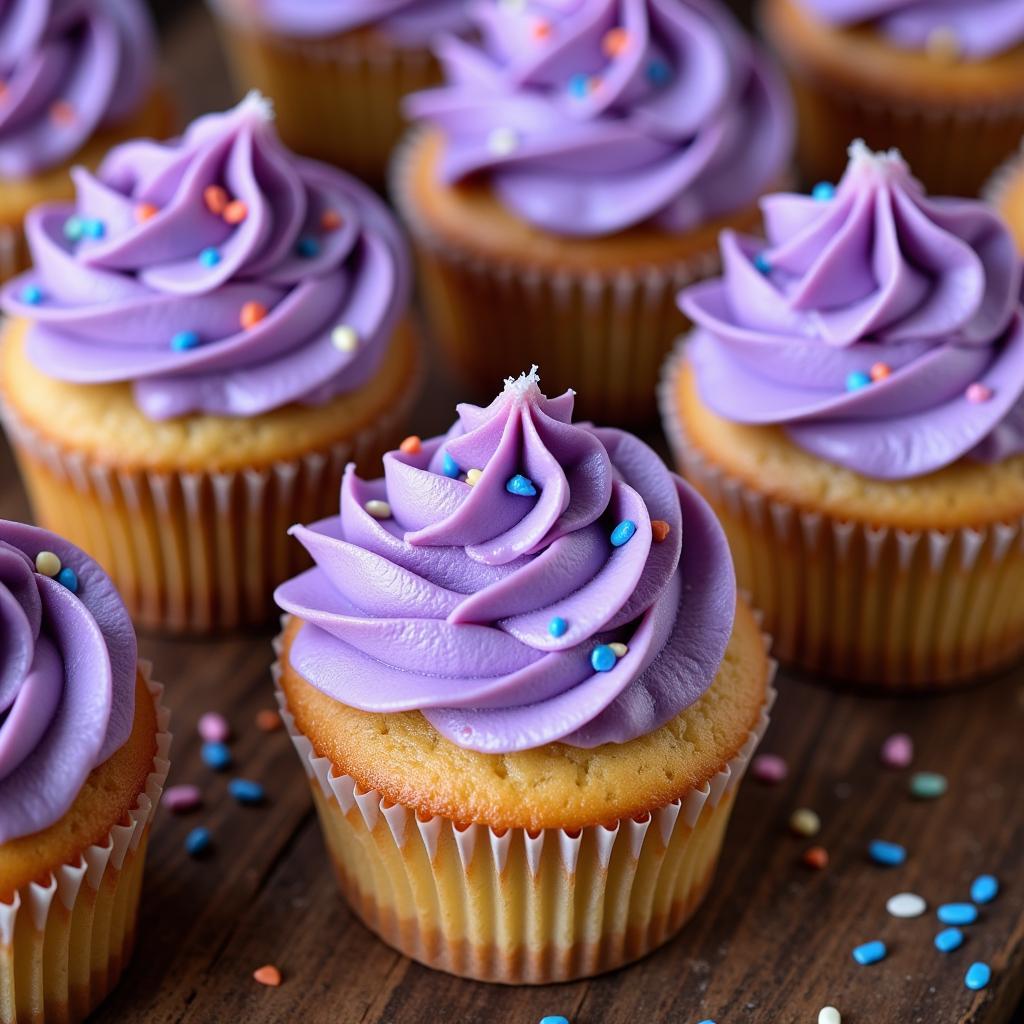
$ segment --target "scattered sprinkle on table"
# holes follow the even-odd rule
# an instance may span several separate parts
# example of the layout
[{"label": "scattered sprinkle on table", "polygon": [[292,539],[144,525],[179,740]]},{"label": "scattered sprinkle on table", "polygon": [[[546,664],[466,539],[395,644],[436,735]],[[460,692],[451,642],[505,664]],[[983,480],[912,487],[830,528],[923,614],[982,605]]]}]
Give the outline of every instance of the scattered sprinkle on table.
[{"label": "scattered sprinkle on table", "polygon": [[973,880],[970,890],[971,900],[976,904],[986,904],[992,901],[999,893],[999,884],[997,878],[989,874],[983,874]]},{"label": "scattered sprinkle on table", "polygon": [[939,773],[922,771],[914,773],[911,777],[909,786],[912,796],[918,799],[935,799],[945,794],[949,786],[946,777]]},{"label": "scattered sprinkle on table", "polygon": [[902,865],[906,860],[907,856],[905,848],[898,844],[884,840],[876,839],[869,843],[868,851],[870,859],[877,864],[884,866],[895,866]]},{"label": "scattered sprinkle on table", "polygon": [[201,793],[198,787],[191,785],[180,785],[167,788],[164,793],[162,803],[173,813],[186,813],[200,807],[202,803]]},{"label": "scattered sprinkle on table", "polygon": [[816,812],[808,808],[799,808],[792,813],[789,819],[789,827],[795,834],[808,837],[814,836],[820,831],[821,825],[820,818]]},{"label": "scattered sprinkle on table", "polygon": [[886,910],[893,917],[909,919],[921,916],[927,909],[926,901],[918,894],[907,892],[892,895],[886,902]]},{"label": "scattered sprinkle on table", "polygon": [[960,947],[964,940],[964,934],[957,928],[952,927],[941,930],[935,937],[934,944],[938,950],[944,953],[952,952]]},{"label": "scattered sprinkle on table", "polygon": [[815,870],[822,870],[828,866],[829,860],[829,855],[826,849],[820,846],[814,846],[806,850],[802,858],[803,862],[806,866]]},{"label": "scattered sprinkle on table", "polygon": [[838,1010],[832,1006],[826,1006],[819,1011],[818,1018],[818,1024],[841,1024],[841,1016]]},{"label": "scattered sprinkle on table", "polygon": [[570,1024],[568,1018],[560,1015],[550,1015],[542,1018],[539,1024]]},{"label": "scattered sprinkle on table", "polygon": [[221,771],[230,767],[232,760],[230,751],[224,743],[208,743],[203,744],[202,753],[202,760],[209,767],[216,771]]},{"label": "scattered sprinkle on table", "polygon": [[635,522],[627,519],[622,521],[616,525],[610,536],[610,541],[613,547],[620,547],[626,544],[636,534],[637,526]]},{"label": "scattered sprinkle on table", "polygon": [[185,847],[188,854],[193,857],[199,857],[208,852],[212,846],[212,839],[209,831],[205,828],[200,827],[192,830],[185,839]]},{"label": "scattered sprinkle on table", "polygon": [[273,709],[262,709],[256,713],[255,724],[260,731],[266,733],[271,733],[277,731],[282,727],[283,723],[279,712]]},{"label": "scattered sprinkle on table", "polygon": [[516,474],[507,481],[506,486],[506,491],[512,495],[531,497],[536,496],[537,492],[535,485],[529,478],[521,474]]},{"label": "scattered sprinkle on table", "polygon": [[966,973],[965,978],[965,984],[968,989],[976,991],[985,988],[989,983],[991,976],[991,970],[988,964],[979,961],[971,964]]},{"label": "scattered sprinkle on table", "polygon": [[939,906],[937,913],[938,918],[943,924],[959,926],[972,924],[978,919],[978,909],[971,903],[960,902],[962,903],[950,903]]},{"label": "scattered sprinkle on table", "polygon": [[242,805],[251,806],[263,803],[265,799],[265,790],[259,783],[245,779],[233,779],[229,784],[229,792],[236,801]]},{"label": "scattered sprinkle on table", "polygon": [[887,954],[887,949],[884,943],[879,940],[875,940],[856,947],[852,953],[853,958],[859,965],[866,966],[876,963],[884,959]]},{"label": "scattered sprinkle on table", "polygon": [[230,725],[224,716],[216,712],[207,712],[201,716],[198,722],[198,733],[203,740],[208,743],[225,743],[231,736]]},{"label": "scattered sprinkle on table", "polygon": [[364,506],[365,511],[373,518],[379,520],[383,520],[391,518],[392,512],[390,504],[386,501],[377,499],[373,499],[366,502]]},{"label": "scattered sprinkle on table", "polygon": [[282,976],[280,971],[276,966],[267,964],[261,967],[253,972],[253,977],[256,982],[267,987],[279,987],[282,982]]},{"label": "scattered sprinkle on table", "polygon": [[769,754],[760,754],[755,757],[751,766],[753,777],[762,782],[770,784],[779,784],[787,777],[788,767],[784,759],[777,755]]},{"label": "scattered sprinkle on table", "polygon": [[881,760],[886,766],[894,768],[904,768],[909,766],[913,759],[914,750],[912,738],[907,733],[897,733],[888,737],[884,742],[881,749]]}]

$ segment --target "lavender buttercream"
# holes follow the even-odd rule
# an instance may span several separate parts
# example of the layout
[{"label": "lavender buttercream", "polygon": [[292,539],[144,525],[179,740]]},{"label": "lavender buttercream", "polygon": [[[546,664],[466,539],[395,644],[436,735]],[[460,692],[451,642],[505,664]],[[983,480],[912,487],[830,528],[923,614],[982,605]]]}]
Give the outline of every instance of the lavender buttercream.
[{"label": "lavender buttercream", "polygon": [[1024,452],[1024,312],[1020,304],[1022,270],[1008,229],[990,207],[975,200],[928,197],[897,152],[873,154],[861,143],[854,144],[848,169],[836,190],[820,185],[815,196],[775,195],[762,201],[768,242],[722,234],[723,277],[685,290],[680,305],[697,326],[689,350],[703,400],[725,419],[748,424],[782,424],[797,445],[820,457],[878,479],[906,479],[933,472],[966,456],[992,462]]},{"label": "lavender buttercream", "polygon": [[253,94],[232,111],[200,117],[179,141],[135,141],[114,149],[95,175],[80,167],[74,173],[77,203],[41,205],[28,215],[25,230],[35,266],[3,289],[3,309],[33,321],[27,342],[29,358],[48,376],[76,383],[131,382],[138,407],[149,419],[160,420],[193,413],[251,417],[291,403],[320,404],[363,385],[377,370],[410,297],[411,269],[405,242],[391,213],[370,190],[335,168],[291,155],[278,140],[268,102]]},{"label": "lavender buttercream", "polygon": [[142,0],[0,0],[0,178],[21,178],[59,165],[75,155],[97,130],[125,120],[140,108],[151,90],[156,59],[155,30]]},{"label": "lavender buttercream", "polygon": [[[130,619],[114,587],[101,568],[73,545],[43,530],[0,519],[0,844],[44,829],[59,821],[72,805],[88,775],[124,745],[130,735],[135,711],[136,640]],[[77,592],[36,570],[36,557],[43,552],[51,552],[76,576]]]},{"label": "lavender buttercream", "polygon": [[724,534],[706,503],[644,444],[628,433],[572,423],[573,392],[548,400],[533,373],[512,381],[489,407],[459,406],[459,419],[447,435],[424,443],[419,453],[393,452],[384,457],[384,479],[363,481],[350,466],[344,478],[339,517],[292,529],[317,565],[277,589],[278,605],[305,623],[290,649],[290,664],[316,688],[346,705],[373,712],[420,711],[449,741],[483,752],[514,752],[557,741],[581,747],[628,741],[660,727],[700,697],[714,681],[732,632],[736,598],[734,571]]},{"label": "lavender buttercream", "polygon": [[481,4],[472,8],[481,38],[480,46],[449,38],[438,49],[449,84],[408,98],[410,115],[437,125],[446,140],[440,173],[447,184],[484,173],[505,205],[534,225],[562,235],[601,236],[653,220],[667,230],[682,231],[744,208],[784,175],[791,152],[793,132],[789,97],[778,75],[717,0],[528,0],[515,4]]}]

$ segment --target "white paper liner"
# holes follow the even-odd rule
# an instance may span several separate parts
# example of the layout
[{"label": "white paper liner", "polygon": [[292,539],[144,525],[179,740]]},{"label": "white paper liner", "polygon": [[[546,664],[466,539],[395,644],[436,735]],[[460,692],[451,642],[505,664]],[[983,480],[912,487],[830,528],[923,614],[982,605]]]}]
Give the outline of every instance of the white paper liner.
[{"label": "white paper liner", "polygon": [[1024,656],[1024,516],[1014,521],[953,530],[907,530],[841,519],[763,495],[714,464],[688,440],[678,410],[677,378],[686,359],[684,336],[666,362],[658,394],[664,429],[680,470],[712,505],[727,531],[740,583],[763,614],[780,662],[835,679],[901,690],[924,690],[979,680]]},{"label": "white paper liner", "polygon": [[[369,929],[403,953],[433,968],[480,980],[511,984],[543,984],[598,974],[642,957],[672,937],[696,910],[710,884],[736,790],[769,723],[777,664],[770,657],[766,696],[758,722],[735,757],[702,786],[639,818],[580,829],[497,830],[477,823],[462,827],[439,815],[424,821],[415,811],[390,802],[376,790],[365,790],[349,775],[334,776],[330,759],[316,756],[310,741],[297,728],[280,685],[281,664],[272,667],[280,713],[309,779],[329,849],[347,899]],[[286,616],[273,648],[281,655]],[[347,851],[353,871],[339,866]]]},{"label": "white paper liner", "polygon": [[151,679],[151,664],[140,659],[139,669],[154,701],[157,719],[156,751],[151,772],[133,810],[128,813],[128,823],[114,826],[103,844],[88,846],[76,861],[61,866],[44,881],[33,882],[16,891],[10,903],[0,902],[0,1024],[36,1024],[43,1021],[80,1021],[112,990],[129,960],[134,942],[138,905],[149,833],[168,773],[171,739],[168,710],[162,702],[163,686]]}]

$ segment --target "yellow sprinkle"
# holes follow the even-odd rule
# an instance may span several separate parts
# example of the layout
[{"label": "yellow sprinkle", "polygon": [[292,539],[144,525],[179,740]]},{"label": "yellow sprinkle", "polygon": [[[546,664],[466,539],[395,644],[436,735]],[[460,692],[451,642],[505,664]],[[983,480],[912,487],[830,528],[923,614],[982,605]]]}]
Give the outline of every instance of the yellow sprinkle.
[{"label": "yellow sprinkle", "polygon": [[42,551],[36,557],[35,563],[36,571],[42,575],[50,577],[56,577],[62,569],[62,565],[61,561],[57,555],[50,551]]},{"label": "yellow sprinkle", "polygon": [[331,337],[332,343],[336,349],[342,352],[347,353],[354,351],[358,346],[358,335],[353,327],[346,325],[338,325],[332,332]]},{"label": "yellow sprinkle", "polygon": [[482,470],[477,468],[472,468],[467,471],[466,476],[466,483],[471,486],[475,486],[482,476]]},{"label": "yellow sprinkle", "polygon": [[616,642],[608,645],[616,656],[616,658],[623,658],[628,652],[628,648],[625,644]]},{"label": "yellow sprinkle", "polygon": [[794,811],[789,820],[789,825],[792,831],[799,835],[808,837],[816,835],[820,831],[821,823],[819,816],[815,811],[807,808],[801,808]]},{"label": "yellow sprinkle", "polygon": [[371,516],[377,519],[386,519],[391,517],[392,513],[391,507],[388,502],[381,500],[370,500],[365,503],[364,507],[366,512]]}]

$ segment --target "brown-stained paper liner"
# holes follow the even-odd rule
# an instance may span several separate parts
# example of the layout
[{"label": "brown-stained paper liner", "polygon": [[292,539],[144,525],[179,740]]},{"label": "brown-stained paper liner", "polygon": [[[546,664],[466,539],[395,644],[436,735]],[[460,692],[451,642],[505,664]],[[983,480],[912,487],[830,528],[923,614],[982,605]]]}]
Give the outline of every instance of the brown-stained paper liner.
[{"label": "brown-stained paper liner", "polygon": [[27,246],[20,226],[0,225],[0,284],[4,283],[26,268],[29,262]]},{"label": "brown-stained paper liner", "polygon": [[975,681],[1024,656],[1024,520],[953,530],[905,530],[840,519],[762,494],[712,463],[688,441],[677,407],[677,378],[685,358],[685,337],[666,363],[659,394],[663,422],[679,469],[711,504],[727,532],[740,583],[763,614],[779,661],[833,679],[901,690],[925,690]]},{"label": "brown-stained paper liner", "polygon": [[[1024,141],[1015,153],[999,167],[995,171],[989,179],[982,192],[982,198],[1002,212],[1007,189],[1024,174]],[[1018,212],[1019,219],[1011,224],[1011,229],[1018,241],[1019,248],[1024,252],[1024,205]]]},{"label": "brown-stained paper liner", "polygon": [[113,989],[128,962],[134,942],[143,871],[150,830],[168,772],[171,736],[168,731],[169,713],[161,701],[163,686],[150,680],[150,664],[138,662],[157,709],[157,749],[151,773],[126,823],[113,827],[104,843],[86,848],[76,862],[63,865],[47,878],[17,889],[10,903],[0,902],[0,1024],[33,1024],[44,1021],[78,1022],[84,1019]]},{"label": "brown-stained paper liner", "polygon": [[348,463],[373,464],[395,443],[419,390],[420,369],[416,369],[400,401],[385,411],[356,437],[298,459],[235,472],[159,472],[119,468],[42,438],[6,403],[0,403],[0,416],[13,445],[37,521],[92,554],[111,576],[137,624],[170,632],[209,633],[272,620],[274,587],[306,566],[305,555],[286,533],[293,524],[313,522],[336,512],[343,470]]},{"label": "brown-stained paper liner", "polygon": [[[477,824],[463,826],[438,816],[423,821],[415,811],[389,802],[377,791],[364,789],[349,775],[334,776],[330,759],[316,756],[310,741],[298,731],[279,685],[276,692],[283,719],[308,776],[329,853],[346,899],[367,927],[404,954],[432,968],[480,980],[512,984],[542,984],[598,974],[642,957],[672,937],[695,911],[710,886],[737,787],[768,724],[774,697],[774,660],[761,718],[737,755],[701,787],[640,818],[575,830],[496,830]],[[275,684],[280,680],[280,664],[274,664]]]}]

